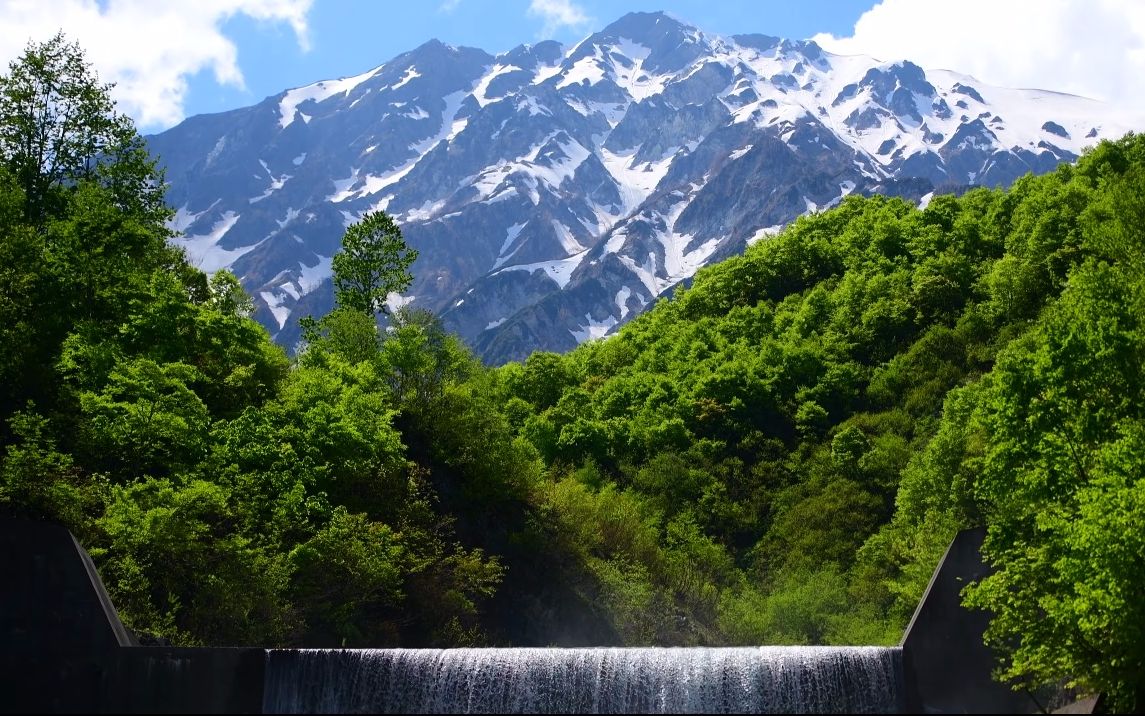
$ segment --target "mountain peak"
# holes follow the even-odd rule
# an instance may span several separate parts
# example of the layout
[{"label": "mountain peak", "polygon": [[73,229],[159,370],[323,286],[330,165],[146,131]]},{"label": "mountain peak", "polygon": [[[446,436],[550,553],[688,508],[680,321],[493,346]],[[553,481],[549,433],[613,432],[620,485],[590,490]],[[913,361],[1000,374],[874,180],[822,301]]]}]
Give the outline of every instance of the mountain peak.
[{"label": "mountain peak", "polygon": [[546,40],[536,44],[522,44],[498,56],[498,60],[508,64],[512,64],[530,70],[535,68],[539,63],[549,65],[556,64],[560,59],[563,53],[563,48],[560,43],[554,40]]},{"label": "mountain peak", "polygon": [[679,20],[660,10],[659,12],[631,12],[618,19],[593,36],[599,41],[614,43],[624,38],[653,50],[666,51],[683,42],[699,42],[703,34],[698,29]]},{"label": "mountain peak", "polygon": [[783,40],[779,37],[755,33],[750,34],[740,34],[734,35],[730,38],[739,45],[745,47],[757,50],[763,52],[769,51],[779,46]]},{"label": "mountain peak", "polygon": [[647,50],[648,54],[643,60],[643,67],[652,72],[659,73],[674,72],[688,65],[708,49],[708,43],[700,30],[677,19],[664,11],[651,12],[630,12],[587,38],[574,50],[569,59],[573,62],[594,53],[598,47],[624,48],[633,43]]},{"label": "mountain peak", "polygon": [[694,27],[662,10],[649,12],[635,11],[627,13],[604,28],[600,33],[605,34],[630,32],[639,34],[659,32],[672,29],[678,29],[696,31]]},{"label": "mountain peak", "polygon": [[464,46],[457,46],[443,42],[436,38],[432,38],[405,54],[413,56],[425,55],[438,56],[447,56],[470,55],[476,53],[483,55],[489,55],[482,49]]}]

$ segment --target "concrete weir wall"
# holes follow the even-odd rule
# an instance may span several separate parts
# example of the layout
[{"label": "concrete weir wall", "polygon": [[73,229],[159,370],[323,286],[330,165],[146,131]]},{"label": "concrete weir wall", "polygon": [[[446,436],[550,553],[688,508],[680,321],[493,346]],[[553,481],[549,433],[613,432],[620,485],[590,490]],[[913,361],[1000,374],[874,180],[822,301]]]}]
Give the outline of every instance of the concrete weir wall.
[{"label": "concrete weir wall", "polygon": [[907,712],[915,713],[1042,713],[1042,707],[1031,694],[1013,690],[992,680],[991,673],[998,665],[995,654],[983,644],[982,637],[990,619],[987,612],[967,609],[961,605],[961,592],[964,587],[990,573],[979,554],[985,535],[985,527],[961,532],[955,537],[937,568],[902,639]]},{"label": "concrete weir wall", "polygon": [[[260,648],[197,648],[141,647],[121,622],[87,553],[66,529],[50,524],[0,519],[0,671],[0,713],[259,713],[263,710],[267,651]],[[1039,713],[1046,699],[1014,691],[990,680],[996,657],[981,641],[989,615],[964,609],[959,602],[962,587],[987,573],[979,554],[985,532],[975,530],[960,532],[941,561],[902,641],[902,689],[907,713]],[[1092,711],[1092,702],[1086,707],[1073,713]]]},{"label": "concrete weir wall", "polygon": [[102,686],[100,710],[106,713],[262,713],[266,650],[259,648],[193,648],[141,647],[134,649],[121,649],[105,671]]},{"label": "concrete weir wall", "polygon": [[120,621],[88,555],[67,530],[53,524],[8,520],[0,522],[0,573],[3,577],[0,611],[0,709],[10,712],[84,712],[101,702],[102,678],[112,656],[135,645],[134,638]]},{"label": "concrete weir wall", "polygon": [[0,712],[9,713],[261,713],[266,652],[262,649],[140,647],[119,618],[88,554],[64,527],[30,521],[0,520],[0,651]]}]

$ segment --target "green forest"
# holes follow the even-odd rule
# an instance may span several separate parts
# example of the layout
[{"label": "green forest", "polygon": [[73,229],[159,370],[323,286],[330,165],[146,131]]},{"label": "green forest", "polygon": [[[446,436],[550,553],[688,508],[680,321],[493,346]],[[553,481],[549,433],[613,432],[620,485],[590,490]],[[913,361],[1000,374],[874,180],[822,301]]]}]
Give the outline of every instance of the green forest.
[{"label": "green forest", "polygon": [[1117,711],[1145,705],[1145,135],[1100,143],[1075,163],[1007,188],[934,197],[923,210],[896,198],[852,196],[713,267],[608,338],[496,368],[485,367],[428,312],[398,311],[378,329],[376,288],[409,281],[399,228],[382,214],[351,228],[336,264],[337,309],[306,321],[306,341],[292,357],[270,341],[237,279],[224,270],[207,277],[172,246],[161,174],[129,119],[119,114],[75,46],[58,37],[29,47],[0,80],[0,514],[64,523],[90,552],[124,620],[136,632],[182,645],[327,646],[897,644],[942,552],[959,529],[985,525],[993,575],[964,592],[967,602],[995,613],[987,638],[1006,655],[1004,677],[1018,686],[1065,682],[1106,696]]}]

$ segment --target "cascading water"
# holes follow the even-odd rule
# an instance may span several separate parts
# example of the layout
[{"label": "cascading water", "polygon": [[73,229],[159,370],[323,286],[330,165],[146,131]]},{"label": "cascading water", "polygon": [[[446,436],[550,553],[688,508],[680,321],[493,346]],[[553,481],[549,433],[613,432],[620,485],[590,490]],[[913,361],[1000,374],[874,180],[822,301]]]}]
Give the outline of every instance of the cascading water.
[{"label": "cascading water", "polygon": [[264,698],[265,713],[881,713],[902,711],[901,649],[869,647],[753,647],[749,648],[589,648],[309,650],[273,650],[268,652]]}]

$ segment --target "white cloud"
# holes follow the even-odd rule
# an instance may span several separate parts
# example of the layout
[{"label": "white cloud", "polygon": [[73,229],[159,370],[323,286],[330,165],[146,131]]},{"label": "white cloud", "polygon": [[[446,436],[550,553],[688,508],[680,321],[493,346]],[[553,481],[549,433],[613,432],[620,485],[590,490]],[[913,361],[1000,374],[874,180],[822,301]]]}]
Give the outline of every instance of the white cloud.
[{"label": "white cloud", "polygon": [[552,37],[559,30],[564,27],[575,29],[592,21],[581,7],[569,0],[531,0],[527,12],[529,16],[542,18],[544,24],[539,36],[546,38]]},{"label": "white cloud", "polygon": [[117,83],[113,93],[121,111],[131,116],[141,128],[158,129],[172,125],[183,119],[188,77],[209,68],[218,83],[243,88],[244,79],[237,62],[237,47],[221,32],[224,21],[241,14],[260,21],[288,24],[303,51],[309,48],[307,17],[312,0],[109,0],[100,4],[93,0],[0,0],[0,61],[4,64],[20,55],[29,41],[43,42],[62,29],[69,41],[78,42],[102,80]]},{"label": "white cloud", "polygon": [[850,37],[839,38],[822,34],[812,38],[827,50],[839,54],[867,54],[889,61],[908,59],[924,67],[949,69],[975,76],[988,84],[1012,87],[1048,89],[1082,95],[1127,108],[1145,107],[1145,3],[1140,0],[903,0],[884,0],[860,17]]},{"label": "white cloud", "polygon": [[442,0],[438,7],[438,11],[444,13],[452,13],[460,4],[462,0]]}]

